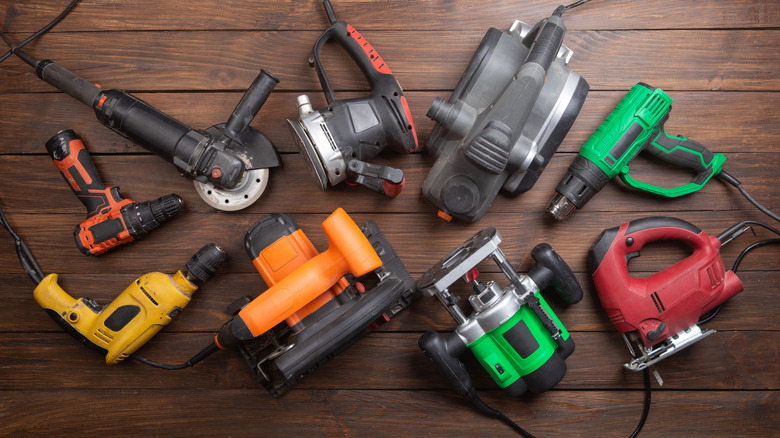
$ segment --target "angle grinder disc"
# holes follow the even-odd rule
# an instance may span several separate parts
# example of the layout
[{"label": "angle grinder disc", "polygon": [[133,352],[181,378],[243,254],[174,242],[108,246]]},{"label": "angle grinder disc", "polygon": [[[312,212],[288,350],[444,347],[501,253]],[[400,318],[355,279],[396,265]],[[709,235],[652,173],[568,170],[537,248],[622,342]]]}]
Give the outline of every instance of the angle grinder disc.
[{"label": "angle grinder disc", "polygon": [[242,181],[233,189],[228,190],[215,187],[213,184],[194,181],[195,188],[202,199],[209,205],[219,210],[228,211],[235,211],[243,209],[251,205],[261,196],[265,189],[269,178],[269,171],[266,167],[261,169],[254,169],[247,171]]},{"label": "angle grinder disc", "polygon": [[327,173],[320,159],[319,155],[314,148],[306,133],[304,132],[299,123],[288,119],[288,125],[301,155],[306,162],[307,167],[314,178],[318,186],[321,190],[325,190],[328,185]]}]

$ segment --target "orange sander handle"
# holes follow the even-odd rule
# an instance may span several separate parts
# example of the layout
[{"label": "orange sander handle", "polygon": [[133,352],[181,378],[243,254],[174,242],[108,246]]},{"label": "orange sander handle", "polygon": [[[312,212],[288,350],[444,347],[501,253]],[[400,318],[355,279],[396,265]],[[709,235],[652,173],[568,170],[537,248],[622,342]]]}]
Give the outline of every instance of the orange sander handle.
[{"label": "orange sander handle", "polygon": [[[220,348],[225,349],[261,335],[303,308],[336,284],[343,277],[348,274],[360,277],[381,266],[382,262],[371,244],[355,223],[340,207],[321,224],[329,242],[329,249],[313,257],[276,283],[246,306],[233,318],[225,324],[215,338],[215,342]],[[292,246],[286,253],[278,248],[273,251],[274,260],[273,264],[281,266],[299,256]]]}]

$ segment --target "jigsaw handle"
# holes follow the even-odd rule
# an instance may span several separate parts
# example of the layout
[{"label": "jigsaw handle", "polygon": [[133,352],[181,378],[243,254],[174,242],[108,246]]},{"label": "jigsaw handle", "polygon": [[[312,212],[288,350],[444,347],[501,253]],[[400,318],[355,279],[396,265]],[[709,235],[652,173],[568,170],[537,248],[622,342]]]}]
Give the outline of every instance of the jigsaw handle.
[{"label": "jigsaw handle", "polygon": [[[615,269],[628,275],[627,270],[628,259],[639,256],[639,252],[647,243],[664,240],[672,240],[685,242],[694,246],[694,253],[687,258],[693,260],[699,257],[697,252],[702,251],[713,244],[709,236],[703,233],[701,229],[686,221],[675,218],[659,216],[643,218],[630,222],[621,226],[605,230],[598,237],[589,252],[592,272],[596,271],[610,252],[616,253],[616,257],[609,257],[610,262],[618,265],[608,269]],[[719,241],[715,249],[719,249]]]},{"label": "jigsaw handle", "polygon": [[532,257],[536,262],[536,266],[528,272],[528,276],[532,278],[539,288],[541,290],[551,286],[564,301],[568,304],[577,304],[583,297],[583,291],[573,272],[566,262],[557,254],[550,245],[545,242],[534,247],[531,253]]}]

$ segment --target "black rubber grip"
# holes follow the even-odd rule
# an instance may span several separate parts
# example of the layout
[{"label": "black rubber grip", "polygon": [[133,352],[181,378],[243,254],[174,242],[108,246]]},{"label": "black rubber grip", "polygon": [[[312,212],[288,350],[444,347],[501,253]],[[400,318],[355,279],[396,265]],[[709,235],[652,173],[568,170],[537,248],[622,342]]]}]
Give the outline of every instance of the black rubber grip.
[{"label": "black rubber grip", "polygon": [[691,232],[697,235],[703,231],[694,225],[684,220],[676,218],[664,216],[652,216],[638,219],[630,222],[626,230],[625,235],[628,236],[633,233],[649,229],[658,228],[680,228]]},{"label": "black rubber grip", "polygon": [[96,97],[102,90],[94,84],[88,81],[59,65],[45,59],[37,65],[36,73],[41,79],[67,94],[92,107]]},{"label": "black rubber grip", "polygon": [[112,196],[115,202],[121,202],[122,198],[117,188],[112,188],[110,194],[106,192],[107,188],[102,181],[93,160],[80,139],[73,130],[64,130],[57,133],[46,142],[45,147],[63,177],[87,210],[87,218],[97,215],[100,210],[111,205],[111,201],[106,196]]},{"label": "black rubber grip", "polygon": [[560,297],[568,304],[574,304],[579,302],[583,297],[583,291],[573,272],[567,263],[553,249],[548,243],[543,243],[538,245],[532,250],[531,255],[537,264],[528,274],[534,281],[541,290],[551,285]]},{"label": "black rubber grip", "polygon": [[[385,75],[376,69],[372,61],[361,46],[348,29],[347,23],[339,21],[331,25],[318,39],[314,44],[313,53],[314,63],[328,104],[336,100],[335,95],[320,60],[320,51],[324,44],[331,39],[334,39],[347,53],[360,69],[372,89],[374,89],[378,79]],[[369,43],[359,36],[364,45]]]},{"label": "black rubber grip", "polygon": [[142,100],[121,90],[112,89],[102,92],[101,101],[94,103],[93,108],[99,120],[110,128],[170,162],[174,162],[174,157],[188,157],[195,153],[198,143],[196,138],[192,139],[192,146],[184,141],[191,128],[168,115],[158,110]]},{"label": "black rubber grip", "polygon": [[263,69],[255,79],[234,110],[227,122],[224,131],[227,136],[232,139],[237,140],[240,134],[249,124],[254,118],[269,96],[279,80],[269,72]]},{"label": "black rubber grip", "polygon": [[445,376],[458,394],[465,396],[470,396],[476,391],[469,375],[462,362],[458,358],[453,357],[449,354],[445,340],[436,331],[428,331],[422,335],[418,342],[419,347],[434,364],[439,371]]},{"label": "black rubber grip", "polygon": [[694,170],[698,174],[694,182],[700,184],[707,180],[712,170],[711,165],[713,161],[714,155],[711,151],[701,144],[693,140],[688,139],[682,140],[668,135],[663,127],[658,132],[656,136],[651,143],[651,147],[646,149],[650,154],[664,161],[674,165]]},{"label": "black rubber grip", "polygon": [[545,71],[547,70],[555,58],[562,44],[566,29],[561,18],[553,16],[547,19],[539,31],[528,55],[526,59],[526,63],[536,63],[543,67]]}]

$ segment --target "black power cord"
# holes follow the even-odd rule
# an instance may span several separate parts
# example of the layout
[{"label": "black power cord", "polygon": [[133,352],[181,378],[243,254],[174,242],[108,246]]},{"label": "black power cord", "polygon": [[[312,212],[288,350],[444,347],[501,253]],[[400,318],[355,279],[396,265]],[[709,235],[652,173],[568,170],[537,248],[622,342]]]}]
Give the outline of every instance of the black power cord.
[{"label": "black power cord", "polygon": [[1,56],[0,57],[0,62],[2,62],[13,54],[14,54],[16,50],[26,45],[43,34],[47,32],[57,24],[75,7],[79,0],[73,0],[57,17],[48,24],[27,38],[19,44],[15,45],[8,40],[4,33],[0,30],[0,36],[9,46],[11,49]]},{"label": "black power cord", "polygon": [[638,436],[644,425],[648,417],[650,409],[651,403],[651,382],[649,369],[645,368],[643,372],[645,391],[645,398],[643,410],[642,415],[635,429],[628,438],[634,438]]},{"label": "black power cord", "polygon": [[21,239],[14,231],[7,220],[1,207],[0,208],[0,222],[5,229],[9,232],[14,239],[17,254],[21,264],[27,274],[37,286],[45,276],[35,258]]},{"label": "black power cord", "polygon": [[526,438],[535,438],[535,436],[528,432],[502,413],[490,407],[477,395],[476,391],[474,391],[466,397],[476,407],[481,411],[491,417],[496,418],[508,425],[519,434]]},{"label": "black power cord", "polygon": [[752,197],[748,193],[742,186],[740,181],[734,177],[723,170],[717,175],[719,179],[732,185],[737,188],[744,197],[752,204],[762,212],[776,221],[780,222],[780,216],[769,210],[759,203]]}]

